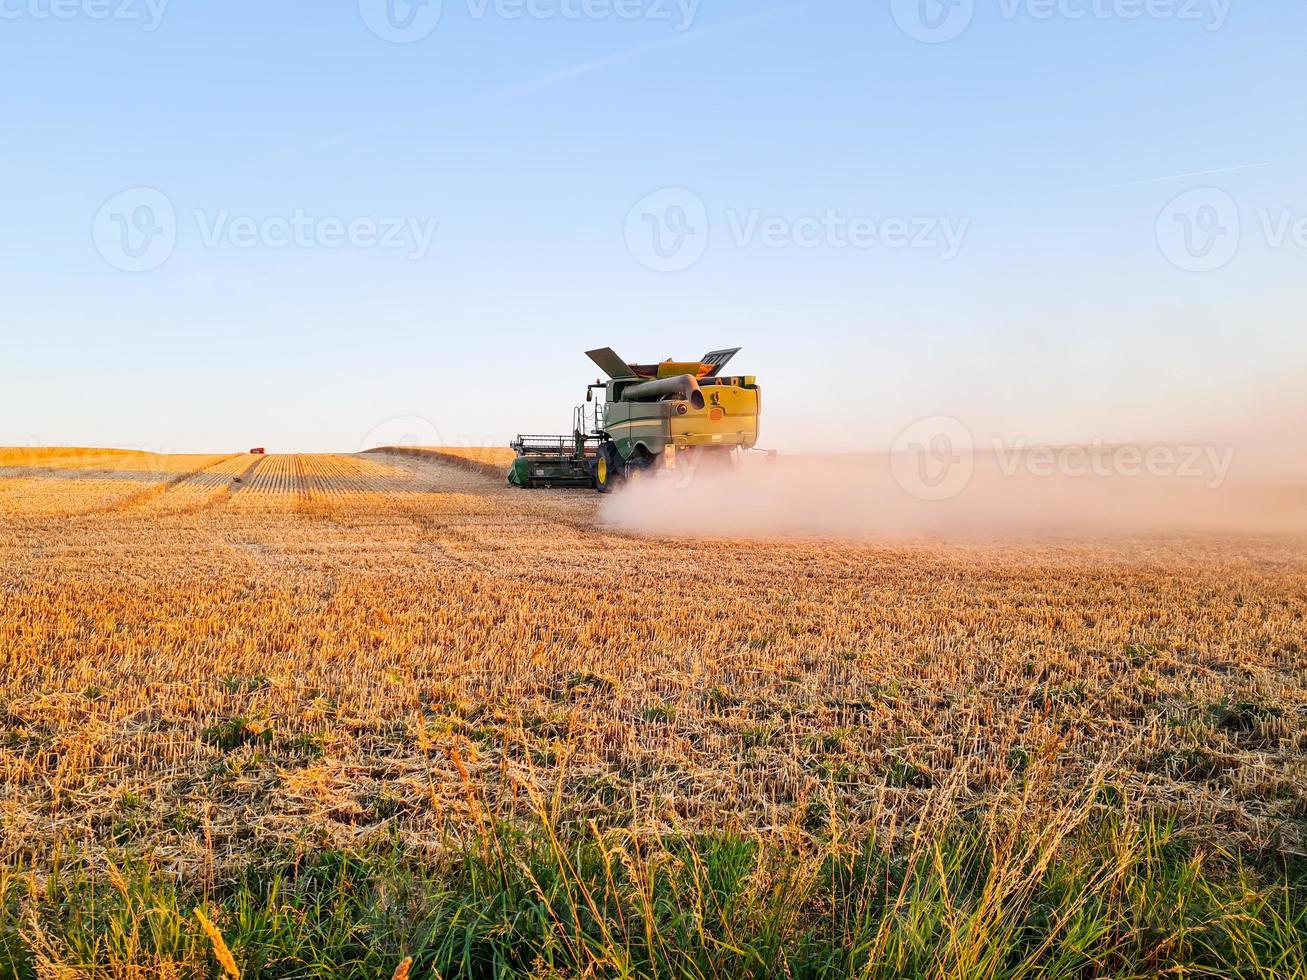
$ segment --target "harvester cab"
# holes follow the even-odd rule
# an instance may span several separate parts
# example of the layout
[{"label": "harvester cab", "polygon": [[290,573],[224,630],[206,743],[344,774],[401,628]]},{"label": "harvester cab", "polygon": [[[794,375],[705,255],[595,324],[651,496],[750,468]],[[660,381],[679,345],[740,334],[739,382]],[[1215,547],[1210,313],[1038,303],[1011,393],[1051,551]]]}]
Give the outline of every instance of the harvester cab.
[{"label": "harvester cab", "polygon": [[518,453],[508,473],[509,482],[520,487],[589,486],[607,494],[625,481],[663,470],[695,467],[705,463],[729,463],[735,451],[753,449],[758,437],[761,395],[753,376],[726,376],[721,372],[741,348],[712,351],[693,362],[666,361],[655,364],[627,363],[609,347],[586,352],[588,357],[609,377],[587,387],[586,403],[575,409],[572,436],[520,435],[510,446]]}]

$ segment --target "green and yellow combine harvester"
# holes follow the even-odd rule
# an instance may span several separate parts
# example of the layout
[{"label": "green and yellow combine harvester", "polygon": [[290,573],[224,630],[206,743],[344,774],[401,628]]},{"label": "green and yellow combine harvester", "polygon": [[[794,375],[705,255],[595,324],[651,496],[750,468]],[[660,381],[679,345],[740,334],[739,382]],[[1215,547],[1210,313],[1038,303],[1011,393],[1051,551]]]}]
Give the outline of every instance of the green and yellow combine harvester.
[{"label": "green and yellow combine harvester", "polygon": [[571,436],[520,435],[510,446],[518,453],[508,473],[509,483],[521,487],[592,487],[607,494],[625,481],[661,471],[731,462],[733,452],[755,448],[759,432],[760,392],[753,376],[723,376],[721,372],[740,348],[712,351],[696,362],[667,361],[648,365],[627,363],[609,347],[586,353],[610,378],[587,387],[586,402],[575,410]]}]

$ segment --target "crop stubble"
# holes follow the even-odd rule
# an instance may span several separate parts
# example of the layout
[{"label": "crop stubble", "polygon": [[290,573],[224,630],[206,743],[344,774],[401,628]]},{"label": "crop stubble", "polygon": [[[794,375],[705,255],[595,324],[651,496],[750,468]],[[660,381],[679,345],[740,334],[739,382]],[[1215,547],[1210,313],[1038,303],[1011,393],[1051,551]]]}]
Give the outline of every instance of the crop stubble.
[{"label": "crop stubble", "polygon": [[16,452],[0,456],[0,856],[8,863],[44,862],[59,842],[91,850],[145,846],[184,869],[220,858],[237,863],[267,847],[304,837],[345,844],[391,829],[433,849],[477,819],[468,782],[501,813],[527,806],[523,785],[555,793],[564,819],[639,820],[653,827],[729,828],[779,837],[802,834],[815,818],[907,827],[943,799],[953,810],[1001,800],[1038,769],[1049,795],[1075,785],[1104,760],[1128,798],[1175,810],[1210,833],[1259,847],[1299,850],[1307,806],[1306,562],[1300,540],[1265,538],[1149,538],[1025,544],[808,540],[703,541],[623,535],[596,525],[595,499],[587,493],[527,493],[437,455],[147,457],[142,454]]}]

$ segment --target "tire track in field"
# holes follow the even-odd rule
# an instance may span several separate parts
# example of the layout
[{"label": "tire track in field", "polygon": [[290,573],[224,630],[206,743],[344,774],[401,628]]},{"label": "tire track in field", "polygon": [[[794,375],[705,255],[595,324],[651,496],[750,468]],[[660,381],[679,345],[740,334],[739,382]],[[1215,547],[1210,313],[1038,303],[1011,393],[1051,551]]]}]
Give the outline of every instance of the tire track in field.
[{"label": "tire track in field", "polygon": [[195,473],[187,474],[180,480],[170,482],[160,494],[144,502],[135,515],[152,518],[203,513],[222,506],[241,490],[262,461],[262,457],[255,457],[237,470],[233,464],[240,463],[244,454],[236,454],[211,465]]},{"label": "tire track in field", "polygon": [[250,483],[256,472],[266,459],[266,455],[256,455],[240,474],[232,478],[228,485],[202,505],[194,508],[192,512],[219,508],[229,503],[233,497],[242,492]]},{"label": "tire track in field", "polygon": [[248,487],[255,477],[257,471],[266,461],[268,457],[264,455],[256,455],[245,469],[236,477],[232,481],[227,493],[214,501],[213,506],[221,506],[225,504]]},{"label": "tire track in field", "polygon": [[236,458],[239,454],[232,454],[214,463],[210,463],[195,469],[178,474],[167,480],[153,485],[109,503],[74,513],[65,516],[82,517],[118,513],[147,505],[161,498],[171,490],[216,466],[220,466]]}]

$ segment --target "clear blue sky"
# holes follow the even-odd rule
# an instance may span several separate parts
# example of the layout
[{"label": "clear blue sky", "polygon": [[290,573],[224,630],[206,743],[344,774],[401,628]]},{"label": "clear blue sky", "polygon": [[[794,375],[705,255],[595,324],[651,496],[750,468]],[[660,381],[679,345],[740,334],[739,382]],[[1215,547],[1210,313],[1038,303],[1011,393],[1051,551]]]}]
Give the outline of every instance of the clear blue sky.
[{"label": "clear blue sky", "polygon": [[[1285,0],[990,0],[766,3],[716,0],[449,0],[411,8],[402,0],[347,0],[295,4],[281,0],[0,0],[0,334],[3,338],[0,444],[138,445],[155,448],[353,450],[392,418],[425,419],[446,443],[502,443],[518,431],[563,431],[593,371],[582,350],[610,344],[633,360],[694,357],[713,347],[743,345],[738,365],[766,385],[765,443],[782,447],[886,449],[900,427],[923,415],[956,414],[978,430],[1044,439],[1143,438],[1209,397],[1252,398],[1264,379],[1307,366],[1305,304],[1307,221],[1307,6]],[[378,247],[394,218],[398,247]]]}]

